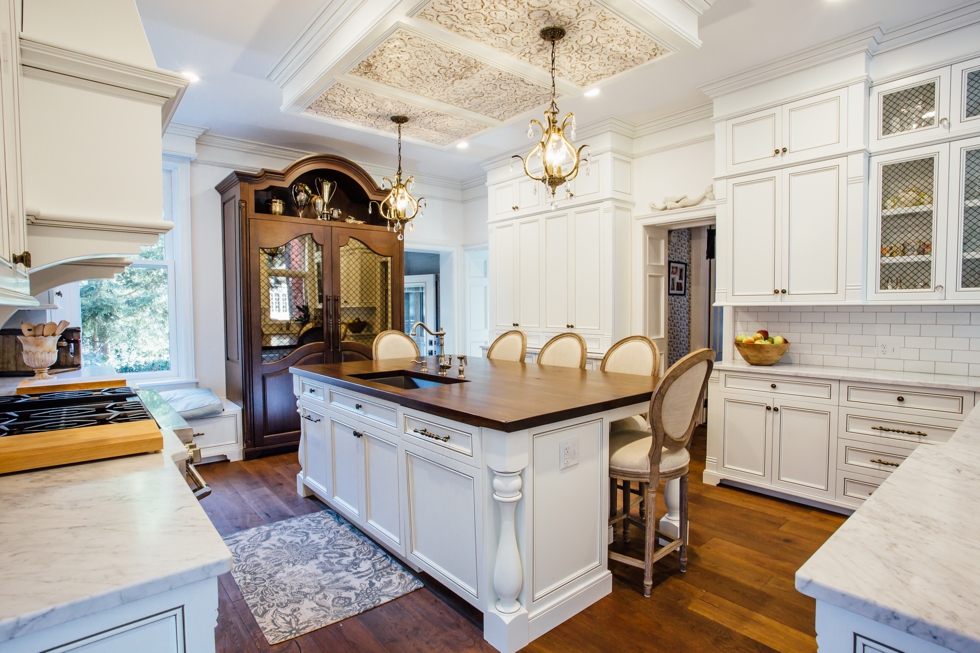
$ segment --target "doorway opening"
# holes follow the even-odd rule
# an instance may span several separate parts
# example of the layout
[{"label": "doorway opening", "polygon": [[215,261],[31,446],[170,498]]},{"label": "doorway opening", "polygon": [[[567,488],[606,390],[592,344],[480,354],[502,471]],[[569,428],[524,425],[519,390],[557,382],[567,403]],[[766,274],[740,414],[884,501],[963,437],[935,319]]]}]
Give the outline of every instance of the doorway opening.
[{"label": "doorway opening", "polygon": [[[445,330],[445,354],[452,354],[457,340],[454,298],[454,248],[434,248],[428,249],[405,250],[405,275],[404,296],[405,306],[403,330],[409,334],[415,322],[421,322],[434,331]],[[422,355],[437,355],[437,339],[420,329],[420,333],[413,337]]]}]

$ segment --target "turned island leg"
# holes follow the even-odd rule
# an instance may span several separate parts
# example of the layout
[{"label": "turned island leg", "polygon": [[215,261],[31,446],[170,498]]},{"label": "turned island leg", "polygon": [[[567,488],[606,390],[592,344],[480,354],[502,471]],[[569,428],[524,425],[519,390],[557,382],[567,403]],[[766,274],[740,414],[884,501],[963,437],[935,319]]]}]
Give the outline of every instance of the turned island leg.
[{"label": "turned island leg", "polygon": [[517,540],[515,517],[517,503],[522,497],[521,491],[522,483],[520,472],[495,472],[493,483],[494,493],[493,498],[500,506],[500,533],[493,576],[494,588],[498,597],[496,608],[500,613],[511,614],[518,612],[522,607],[517,599],[523,584],[523,572]]}]

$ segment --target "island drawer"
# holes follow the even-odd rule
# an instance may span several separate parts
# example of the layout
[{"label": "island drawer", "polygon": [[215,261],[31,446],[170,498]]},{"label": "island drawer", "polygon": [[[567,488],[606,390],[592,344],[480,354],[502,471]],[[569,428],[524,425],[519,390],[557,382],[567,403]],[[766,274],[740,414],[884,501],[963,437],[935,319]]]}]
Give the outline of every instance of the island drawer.
[{"label": "island drawer", "polygon": [[849,383],[843,387],[841,402],[841,406],[865,407],[874,406],[892,410],[907,411],[925,415],[942,416],[950,418],[963,418],[974,407],[974,393],[952,390],[932,390],[899,386],[881,386],[865,384]]},{"label": "island drawer", "polygon": [[837,382],[817,379],[811,380],[805,380],[774,376],[732,373],[725,373],[722,382],[723,387],[730,390],[763,392],[768,395],[804,397],[810,400],[824,401],[836,403]]},{"label": "island drawer", "polygon": [[863,441],[913,449],[920,444],[939,444],[947,442],[962,422],[955,420],[943,420],[911,415],[899,415],[892,412],[851,409],[841,412],[839,436]]},{"label": "island drawer", "polygon": [[331,407],[350,413],[370,422],[382,425],[391,428],[395,428],[397,424],[397,409],[366,399],[360,395],[344,393],[329,387],[329,402]]},{"label": "island drawer", "polygon": [[839,438],[837,442],[837,466],[840,471],[849,471],[883,479],[888,477],[911,453],[910,449]]},{"label": "island drawer", "polygon": [[300,377],[300,397],[306,399],[320,403],[324,403],[326,390],[323,384],[304,377]]},{"label": "island drawer", "polygon": [[404,433],[410,442],[445,455],[470,465],[477,465],[476,454],[479,450],[477,442],[477,428],[443,419],[431,415],[405,410],[403,414]]},{"label": "island drawer", "polygon": [[837,476],[836,495],[838,502],[858,507],[863,504],[877,489],[883,481],[882,479],[851,472],[839,472]]}]

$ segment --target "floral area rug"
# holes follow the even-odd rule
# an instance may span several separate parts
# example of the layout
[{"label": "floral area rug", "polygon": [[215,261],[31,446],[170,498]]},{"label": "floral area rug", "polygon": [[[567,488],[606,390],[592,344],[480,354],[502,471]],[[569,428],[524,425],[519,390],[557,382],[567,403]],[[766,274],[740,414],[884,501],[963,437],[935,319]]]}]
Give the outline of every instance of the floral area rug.
[{"label": "floral area rug", "polygon": [[235,561],[232,573],[245,599],[269,643],[276,644],[358,614],[418,589],[423,585],[372,541],[330,509],[300,517],[265,525],[224,537]]}]

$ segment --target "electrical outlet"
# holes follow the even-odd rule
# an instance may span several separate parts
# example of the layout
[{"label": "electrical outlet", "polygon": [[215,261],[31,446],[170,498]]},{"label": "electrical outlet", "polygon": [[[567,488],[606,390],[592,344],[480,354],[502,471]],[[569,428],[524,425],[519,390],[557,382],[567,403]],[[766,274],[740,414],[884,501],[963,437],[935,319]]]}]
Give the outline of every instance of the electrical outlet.
[{"label": "electrical outlet", "polygon": [[903,338],[898,336],[876,336],[876,357],[881,358],[899,358],[903,342]]},{"label": "electrical outlet", "polygon": [[574,438],[559,443],[560,457],[560,471],[574,466],[579,463],[579,442],[578,438]]}]

